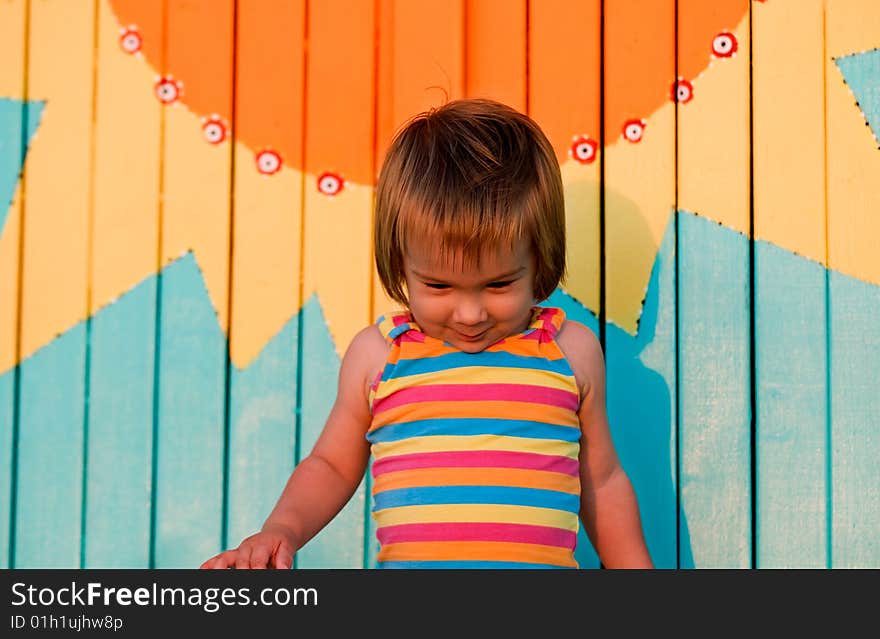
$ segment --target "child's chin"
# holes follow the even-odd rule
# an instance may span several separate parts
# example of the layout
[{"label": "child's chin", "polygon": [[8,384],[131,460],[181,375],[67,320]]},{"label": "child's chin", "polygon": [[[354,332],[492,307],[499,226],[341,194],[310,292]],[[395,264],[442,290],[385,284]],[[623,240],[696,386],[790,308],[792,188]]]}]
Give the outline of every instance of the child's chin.
[{"label": "child's chin", "polygon": [[488,345],[485,339],[473,342],[463,342],[459,341],[454,344],[460,351],[473,354],[483,351]]}]

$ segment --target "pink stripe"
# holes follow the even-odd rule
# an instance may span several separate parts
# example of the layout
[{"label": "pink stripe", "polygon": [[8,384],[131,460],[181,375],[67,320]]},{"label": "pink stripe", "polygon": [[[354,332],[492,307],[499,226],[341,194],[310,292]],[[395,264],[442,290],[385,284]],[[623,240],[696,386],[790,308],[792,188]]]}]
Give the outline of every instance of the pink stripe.
[{"label": "pink stripe", "polygon": [[441,384],[417,386],[402,389],[374,403],[373,408],[374,414],[405,404],[430,401],[473,401],[477,400],[490,401],[495,400],[537,403],[564,408],[576,411],[578,407],[578,396],[573,392],[537,385],[493,383],[487,384]]},{"label": "pink stripe", "polygon": [[374,477],[384,473],[419,468],[460,467],[495,467],[540,470],[557,472],[577,477],[579,471],[578,460],[562,456],[527,453],[512,451],[457,451],[451,452],[417,453],[379,458],[372,464],[372,473]]},{"label": "pink stripe", "polygon": [[447,523],[403,524],[378,528],[376,534],[381,544],[405,542],[469,541],[494,541],[538,544],[573,549],[576,545],[576,532],[552,527],[522,524],[451,522]]}]

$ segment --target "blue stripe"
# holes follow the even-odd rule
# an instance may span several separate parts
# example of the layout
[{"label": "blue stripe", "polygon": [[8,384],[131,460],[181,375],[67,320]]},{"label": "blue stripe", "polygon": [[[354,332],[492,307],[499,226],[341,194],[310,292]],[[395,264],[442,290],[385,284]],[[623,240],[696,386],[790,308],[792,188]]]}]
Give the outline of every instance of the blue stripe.
[{"label": "blue stripe", "polygon": [[540,564],[520,562],[486,561],[400,561],[378,562],[377,567],[381,569],[555,569],[553,570],[564,569],[572,570],[573,568],[549,564]]},{"label": "blue stripe", "polygon": [[545,358],[517,355],[505,352],[497,352],[483,351],[478,353],[469,353],[457,352],[431,357],[398,360],[396,366],[388,364],[383,372],[382,381],[396,377],[400,377],[440,371],[450,369],[479,366],[484,367],[530,369],[552,372],[571,376],[573,372],[566,359],[550,360]]},{"label": "blue stripe", "polygon": [[579,495],[565,493],[544,489],[498,486],[429,486],[394,489],[376,493],[374,503],[374,511],[396,507],[420,505],[455,504],[498,504],[550,508],[575,513],[579,511]]},{"label": "blue stripe", "polygon": [[542,423],[528,420],[511,420],[488,418],[436,418],[389,424],[367,434],[367,440],[373,443],[397,441],[413,437],[438,435],[443,436],[466,436],[490,434],[526,438],[556,440],[571,442],[578,442],[582,433],[578,427]]}]

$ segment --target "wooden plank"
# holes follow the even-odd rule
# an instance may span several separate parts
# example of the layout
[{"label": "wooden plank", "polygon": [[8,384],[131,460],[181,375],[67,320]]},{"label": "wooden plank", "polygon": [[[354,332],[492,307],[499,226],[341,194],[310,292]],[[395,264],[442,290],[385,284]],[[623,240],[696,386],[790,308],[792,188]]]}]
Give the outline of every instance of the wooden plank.
[{"label": "wooden plank", "polygon": [[[374,28],[375,13],[372,1],[338,1],[310,5],[308,16],[309,50],[306,77],[306,125],[305,133],[303,271],[304,291],[302,381],[303,386],[301,454],[307,455],[320,433],[336,396],[339,359],[358,330],[370,323],[371,209],[373,200],[374,152]],[[366,524],[366,496],[362,485],[341,512],[297,556],[297,567],[355,568],[364,567],[364,532]],[[364,53],[352,57],[351,50]]]},{"label": "wooden plank", "polygon": [[[654,335],[652,367],[647,367],[639,358],[639,348],[644,348],[639,321],[648,281],[674,205],[674,107],[668,100],[650,113],[658,98],[649,92],[649,87],[668,85],[674,74],[675,38],[675,8],[673,0],[660,0],[649,3],[626,1],[605,4],[604,9],[604,167],[605,275],[606,359],[609,418],[616,447],[638,497],[648,548],[657,567],[676,567],[675,452],[675,374],[674,341],[658,344],[657,339],[674,340],[674,329]],[[624,138],[625,123],[631,119],[646,120],[642,137],[636,142]],[[648,397],[655,408],[645,420],[640,420],[631,397]],[[646,66],[642,56],[646,46],[650,46],[652,63]],[[647,456],[643,444],[646,439],[656,444]]]},{"label": "wooden plank", "polygon": [[[824,145],[816,145],[810,153],[791,154],[791,141],[807,130],[821,131],[824,125],[823,42],[823,4],[821,0],[756,4],[752,11],[753,150],[754,172],[755,286],[756,436],[756,567],[825,567],[827,563],[826,505],[827,423],[826,292],[825,249],[826,240],[824,159]],[[782,236],[799,249],[797,254],[776,244]],[[783,31],[789,35],[783,41],[778,35]]]},{"label": "wooden plank", "polygon": [[[89,206],[91,177],[90,172],[95,8],[93,2],[71,3],[55,1],[29,4],[28,97],[49,101],[40,131],[29,154],[25,185],[26,214],[23,225],[21,345],[22,349],[20,411],[17,492],[15,567],[80,567],[81,541],[86,335],[82,321],[87,312]],[[47,345],[60,328],[62,334]]]},{"label": "wooden plank", "polygon": [[880,567],[880,479],[876,462],[880,449],[876,426],[880,421],[880,396],[877,392],[880,355],[880,293],[880,255],[875,248],[879,229],[880,191],[877,180],[880,164],[878,122],[862,109],[871,105],[871,96],[864,95],[860,103],[857,92],[876,86],[879,71],[876,50],[880,37],[880,4],[837,0],[826,3],[825,30],[826,161],[828,234],[828,265],[832,270],[829,277],[830,427],[830,566],[845,568]]},{"label": "wooden plank", "polygon": [[96,78],[95,169],[92,239],[90,364],[89,381],[86,504],[84,562],[87,567],[118,568],[147,568],[150,560],[153,441],[153,387],[155,356],[156,278],[142,276],[155,271],[158,243],[160,105],[153,97],[154,72],[148,67],[139,51],[131,52],[122,47],[121,28],[137,27],[139,37],[146,25],[122,25],[106,1],[99,2]]},{"label": "wooden plank", "polygon": [[[376,172],[381,168],[381,160],[393,136],[408,119],[424,111],[465,95],[466,81],[466,57],[465,0],[453,0],[441,3],[413,2],[395,2],[391,0],[378,0],[379,48],[377,87],[378,98],[377,113],[377,155]],[[401,306],[388,298],[374,274],[372,292],[374,317],[397,309]]]},{"label": "wooden plank", "polygon": [[[556,148],[565,190],[567,258],[568,277],[563,284],[564,291],[596,316],[600,314],[600,264],[601,254],[599,221],[600,115],[601,78],[600,1],[572,3],[558,1],[529,4],[528,114],[537,122]],[[599,565],[598,557],[582,529],[579,536],[576,557],[581,568],[593,568]],[[579,70],[575,75],[569,71],[575,59]],[[586,322],[577,319],[569,313],[570,320]]]},{"label": "wooden plank", "polygon": [[[231,146],[209,143],[199,117],[181,104],[180,97],[164,109],[160,244],[162,273],[159,285],[160,308],[159,381],[155,507],[154,560],[156,567],[195,567],[205,560],[221,544],[223,532],[225,409],[226,404],[228,283]],[[167,65],[162,76],[169,82],[181,82],[177,91],[186,92],[188,105],[223,115],[232,111],[233,1],[200,0],[193,2],[173,0],[167,6]]]},{"label": "wooden plank", "polygon": [[[688,59],[691,47],[703,50],[706,59],[713,55],[712,66],[697,78],[688,72],[676,85],[678,198],[680,210],[685,202],[701,208],[678,212],[678,374],[681,492],[681,507],[687,523],[691,554],[696,567],[748,567],[751,563],[751,460],[750,261],[748,236],[716,224],[702,216],[725,219],[734,229],[749,229],[749,33],[748,0],[730,0],[724,3],[702,3],[695,0],[678,0],[678,61]],[[717,25],[723,5],[737,5],[746,18],[707,38],[708,25]],[[699,193],[708,180],[718,200],[703,199]],[[715,138],[716,130],[723,129],[728,137],[722,145]],[[712,211],[713,206],[724,207],[724,211]]]},{"label": "wooden plank", "polygon": [[14,433],[18,326],[19,288],[19,252],[21,213],[21,202],[18,184],[25,154],[22,144],[22,129],[25,119],[31,120],[35,114],[27,113],[23,105],[25,73],[24,65],[25,41],[25,0],[0,4],[0,59],[6,61],[0,67],[0,120],[0,466],[3,470],[0,476],[0,568],[9,568],[11,533],[10,510],[12,506]]},{"label": "wooden plank", "polygon": [[[302,129],[305,16],[305,0],[276,0],[270,3],[239,3],[237,9],[235,118],[232,141],[235,155],[230,348],[231,353],[227,547],[236,547],[243,538],[259,530],[281,493],[295,462],[298,333],[300,317],[300,271],[302,176],[297,164],[302,158]],[[268,176],[259,172],[254,158],[263,150],[282,150],[285,166],[276,174]],[[247,138],[237,134],[248,130]]]},{"label": "wooden plank", "polygon": [[522,112],[527,112],[526,60],[527,44],[526,39],[527,3],[523,0],[465,0],[465,80],[464,93],[469,97],[485,97],[500,101]]}]

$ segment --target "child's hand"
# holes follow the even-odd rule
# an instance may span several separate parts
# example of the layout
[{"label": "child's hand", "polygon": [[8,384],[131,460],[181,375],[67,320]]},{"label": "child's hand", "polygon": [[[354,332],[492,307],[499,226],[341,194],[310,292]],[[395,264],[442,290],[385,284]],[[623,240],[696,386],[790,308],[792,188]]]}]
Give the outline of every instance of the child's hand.
[{"label": "child's hand", "polygon": [[204,569],[224,569],[228,568],[245,569],[264,569],[269,568],[290,569],[296,549],[296,540],[291,530],[283,526],[275,525],[266,525],[262,531],[248,537],[242,541],[238,548],[223,552],[204,562],[199,568]]}]

